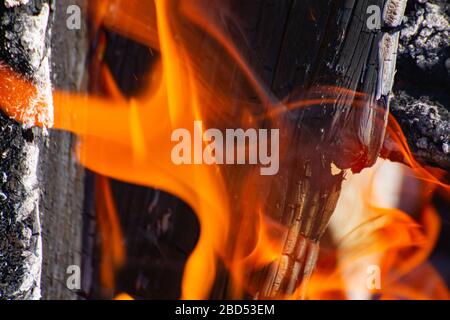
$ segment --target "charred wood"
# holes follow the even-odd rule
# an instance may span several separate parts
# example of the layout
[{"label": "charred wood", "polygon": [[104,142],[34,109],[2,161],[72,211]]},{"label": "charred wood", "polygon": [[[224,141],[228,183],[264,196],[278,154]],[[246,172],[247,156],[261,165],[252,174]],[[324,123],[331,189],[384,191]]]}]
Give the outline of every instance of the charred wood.
[{"label": "charred wood", "polygon": [[[41,152],[39,170],[42,200],[40,202],[42,229],[43,253],[41,286],[43,299],[78,299],[82,290],[72,290],[67,287],[68,269],[71,266],[81,267],[81,275],[88,272],[83,266],[83,257],[89,246],[83,245],[83,241],[88,241],[89,237],[84,235],[83,227],[84,213],[84,170],[78,162],[75,153],[76,137],[69,133],[49,129],[49,134],[42,141],[40,145]],[[85,0],[59,0],[54,3],[53,31],[51,38],[52,61],[51,76],[53,87],[60,90],[81,91],[85,90],[86,84],[85,62],[88,48],[87,27],[83,14],[80,29],[71,30],[66,27],[67,13],[67,8],[72,5],[78,5],[82,10],[86,10],[87,4]]]}]

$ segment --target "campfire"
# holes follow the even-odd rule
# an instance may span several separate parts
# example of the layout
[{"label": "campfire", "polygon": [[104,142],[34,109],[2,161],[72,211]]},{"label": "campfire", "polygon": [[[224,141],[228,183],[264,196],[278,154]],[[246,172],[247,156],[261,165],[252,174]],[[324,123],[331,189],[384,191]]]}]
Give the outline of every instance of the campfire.
[{"label": "campfire", "polygon": [[[221,1],[161,0],[149,1],[95,0],[88,3],[89,49],[84,73],[89,77],[88,89],[75,91],[55,88],[51,99],[35,83],[7,65],[0,65],[0,105],[4,113],[22,124],[73,133],[77,136],[76,158],[88,172],[84,206],[93,212],[95,222],[84,222],[84,229],[94,233],[95,244],[84,265],[83,295],[87,298],[128,300],[161,298],[198,299],[450,299],[447,283],[429,259],[439,240],[442,221],[440,210],[448,210],[449,193],[448,173],[417,160],[403,129],[389,109],[395,67],[390,60],[399,33],[365,32],[356,45],[340,31],[355,34],[366,26],[350,24],[347,11],[334,4],[331,9],[315,3],[303,8],[273,4],[273,16],[264,8],[234,0]],[[343,20],[328,14],[330,10],[343,10]],[[406,8],[388,5],[395,16]],[[436,207],[436,198],[445,202],[444,209]],[[286,20],[288,15],[297,15],[296,19]],[[351,59],[360,53],[360,62]],[[297,27],[282,24],[285,20]]]}]

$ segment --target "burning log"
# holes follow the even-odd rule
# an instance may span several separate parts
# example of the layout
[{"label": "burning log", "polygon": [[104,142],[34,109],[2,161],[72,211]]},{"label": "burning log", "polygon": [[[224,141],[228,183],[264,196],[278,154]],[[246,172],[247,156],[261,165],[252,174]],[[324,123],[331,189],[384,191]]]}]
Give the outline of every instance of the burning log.
[{"label": "burning log", "polygon": [[[339,99],[330,106],[323,103],[294,112],[289,120],[296,124],[289,140],[289,155],[281,166],[285,170],[272,182],[264,212],[286,228],[282,256],[268,267],[256,273],[251,287],[256,288],[252,294],[260,298],[298,298],[304,296],[308,280],[314,268],[318,245],[338,200],[345,169],[358,172],[374,163],[378,156],[384,136],[385,122],[394,72],[398,33],[390,34],[368,30],[365,21],[368,2],[361,1],[344,4],[317,2],[304,6],[294,1],[280,6],[280,12],[286,11],[282,25],[286,26],[279,43],[280,51],[268,82],[279,97],[288,95],[291,102],[299,98],[291,88],[307,88],[306,93],[300,93],[301,99],[307,100],[314,90],[321,91],[320,85],[329,81],[339,87],[351,89],[343,92],[335,91]],[[362,92],[367,96],[361,106],[348,107],[347,100],[356,98],[355,92]],[[242,30],[254,29],[244,20]],[[274,34],[268,28],[256,32]],[[298,28],[308,30],[299,37]],[[383,1],[371,3],[383,6]],[[378,110],[370,109],[378,103]],[[254,51],[255,56],[261,53]]]},{"label": "burning log", "polygon": [[[304,296],[306,286],[317,259],[319,243],[335,208],[346,171],[358,172],[373,165],[378,157],[383,143],[394,75],[399,32],[395,29],[401,20],[405,1],[348,1],[343,4],[338,1],[280,1],[275,4],[270,1],[246,4],[236,0],[230,0],[215,21],[222,21],[233,42],[242,52],[242,60],[228,64],[218,39],[212,39],[203,29],[202,41],[189,43],[186,48],[196,47],[194,60],[201,62],[198,72],[208,84],[225,91],[239,102],[229,105],[229,114],[245,117],[240,107],[250,105],[262,106],[277,101],[293,109],[277,118],[278,123],[288,128],[283,137],[284,149],[280,174],[260,185],[261,193],[255,196],[264,214],[259,223],[270,228],[263,221],[268,217],[279,230],[278,239],[281,255],[270,264],[266,262],[261,268],[246,270],[249,281],[245,285],[247,291],[240,297],[269,298],[296,298]],[[71,260],[65,258],[56,272],[50,266],[55,257],[46,257],[45,283],[50,283],[54,277],[62,278],[66,264],[78,264],[80,258],[76,252],[80,247],[81,192],[80,169],[75,166],[69,154],[55,156],[55,150],[46,150],[47,173],[55,167],[63,172],[70,168],[70,173],[61,175],[61,180],[48,180],[43,184],[49,192],[46,199],[53,198],[59,201],[54,205],[43,203],[46,212],[67,212],[54,220],[48,219],[48,247],[52,252],[74,254],[75,258]],[[156,25],[143,25],[145,32],[130,26],[136,16],[148,16],[144,11],[139,11],[138,2],[133,2],[128,13],[119,6],[124,4],[120,0],[106,18],[98,17],[104,26],[94,24],[94,28],[105,27],[113,31],[126,33],[129,37],[154,49],[163,51],[169,45],[159,40]],[[242,192],[251,171],[246,166],[243,170],[223,171],[234,202],[250,201],[253,196]],[[240,207],[231,211],[235,222],[231,250],[240,251],[239,244],[245,243],[246,231],[255,227],[257,221],[246,222]],[[236,297],[233,280],[225,270],[217,274],[212,298]],[[63,57],[72,49],[85,46],[86,34],[78,33],[77,41],[63,47],[55,46],[61,52],[55,60],[56,66],[65,65],[60,73],[79,70],[81,65],[65,64]],[[385,7],[385,28],[378,30],[367,30],[367,8],[370,4]],[[75,240],[73,245],[58,244],[56,249],[50,241],[66,232],[64,228],[53,232],[66,218],[76,222],[69,237]],[[57,82],[62,88],[79,89],[81,74],[76,72],[74,76],[62,76]],[[264,103],[255,103],[250,89],[252,80],[270,93]],[[48,297],[74,297],[73,293],[51,283],[47,288]],[[259,81],[248,79],[240,71],[228,79],[230,69],[243,69],[242,61],[254,70]],[[74,141],[69,134],[52,134],[51,138],[67,151]],[[445,162],[433,153],[421,153],[419,159],[432,164]],[[118,206],[128,208],[135,191],[130,191],[128,196],[119,197]],[[142,156],[146,151],[138,137],[131,135],[132,142]],[[61,196],[57,190],[74,190],[78,196]],[[117,88],[110,88],[119,101],[125,100]],[[217,124],[216,114],[207,114],[208,122]],[[136,211],[146,211],[150,204],[145,201]],[[211,1],[212,10],[224,7],[219,2]],[[159,204],[159,200],[147,195],[154,207]],[[168,225],[171,220],[165,215],[161,225]],[[185,244],[181,251],[187,255],[190,248]],[[406,112],[398,117],[410,118],[410,112]],[[63,186],[65,180],[73,182],[70,187]],[[21,65],[4,58],[12,66]],[[156,20],[154,12],[148,7],[151,16]],[[142,129],[131,126],[133,133]],[[223,78],[230,81],[225,82],[229,87],[222,85]],[[62,209],[68,204],[73,210]],[[306,108],[298,109],[304,101]],[[196,21],[198,29],[203,21]],[[232,264],[226,268],[240,267]],[[131,234],[130,238],[142,235]]]}]

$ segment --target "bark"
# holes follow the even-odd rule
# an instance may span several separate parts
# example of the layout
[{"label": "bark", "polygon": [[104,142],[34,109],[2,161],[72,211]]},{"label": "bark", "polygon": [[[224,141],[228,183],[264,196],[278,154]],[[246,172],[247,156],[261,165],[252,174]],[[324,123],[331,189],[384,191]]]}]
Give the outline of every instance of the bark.
[{"label": "bark", "polygon": [[[84,190],[83,179],[83,171],[77,163],[73,150],[75,139],[71,134],[24,126],[2,116],[1,121],[2,132],[1,141],[2,198],[0,223],[2,236],[0,250],[0,297],[4,299],[37,299],[41,297],[49,299],[73,299],[78,297],[76,293],[66,288],[66,269],[71,265],[81,265],[83,216],[82,211]],[[50,72],[49,68],[50,46],[54,55],[51,77],[56,88],[71,90],[81,90],[84,71],[84,62],[87,49],[86,24],[79,31],[66,29],[66,7],[73,4],[85,5],[84,1],[59,1],[55,4],[45,1],[6,1],[0,8],[2,16],[0,29],[1,45],[1,59],[36,85],[40,91],[48,92],[50,85]],[[51,38],[50,31],[54,8],[50,5],[56,5],[56,18],[57,31]]]},{"label": "bark", "polygon": [[[1,177],[0,186],[1,190],[0,195],[0,265],[0,299],[38,299],[40,295],[40,282],[42,251],[39,203],[41,190],[38,181],[39,141],[45,134],[43,129],[30,128],[20,124],[1,114],[0,119],[1,137],[0,148],[1,154],[0,167]],[[41,92],[48,93],[50,85],[49,70],[49,55],[47,38],[49,30],[48,25],[50,13],[49,1],[29,1],[26,5],[19,1],[0,1],[0,58],[16,70],[35,83]],[[49,96],[45,97],[50,100]]]}]

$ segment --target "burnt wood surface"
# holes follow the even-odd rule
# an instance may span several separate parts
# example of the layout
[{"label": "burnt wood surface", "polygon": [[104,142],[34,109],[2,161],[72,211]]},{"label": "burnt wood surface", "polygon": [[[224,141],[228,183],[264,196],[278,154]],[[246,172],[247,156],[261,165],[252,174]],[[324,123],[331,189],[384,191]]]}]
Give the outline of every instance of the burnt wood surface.
[{"label": "burnt wood surface", "polygon": [[[49,130],[49,134],[41,143],[40,167],[41,197],[40,205],[42,226],[43,253],[41,289],[43,299],[79,299],[79,291],[68,289],[66,282],[69,275],[67,271],[69,266],[77,266],[82,267],[83,241],[90,239],[83,237],[84,195],[84,170],[77,161],[75,153],[76,138],[70,133],[53,130]],[[53,87],[60,90],[83,91],[86,87],[85,63],[88,47],[86,16],[82,16],[82,25],[80,30],[71,30],[66,27],[67,7],[71,5],[77,5],[85,11],[88,3],[84,0],[59,0],[55,2],[53,21],[53,30],[51,39],[52,59],[52,65],[51,72]]]}]

